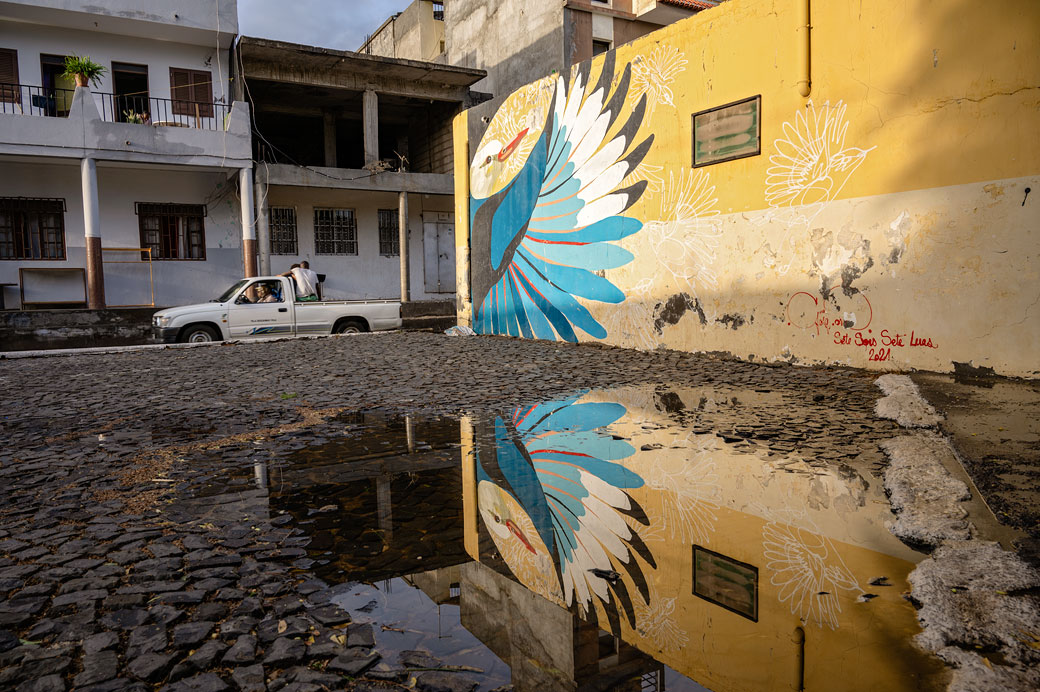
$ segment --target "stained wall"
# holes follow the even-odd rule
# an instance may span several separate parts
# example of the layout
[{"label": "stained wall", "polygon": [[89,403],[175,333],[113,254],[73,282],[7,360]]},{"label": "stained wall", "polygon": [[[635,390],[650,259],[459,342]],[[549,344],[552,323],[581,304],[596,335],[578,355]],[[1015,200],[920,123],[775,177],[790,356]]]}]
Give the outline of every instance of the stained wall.
[{"label": "stained wall", "polygon": [[[456,149],[468,152],[469,175],[456,175],[461,278],[461,319],[471,319],[476,331],[535,338],[600,341],[630,347],[730,353],[742,358],[846,365],[889,370],[952,370],[956,362],[991,368],[1002,375],[1036,377],[1040,370],[1038,254],[1040,143],[1035,134],[1040,123],[1040,6],[1026,0],[987,5],[961,0],[939,3],[812,3],[811,94],[801,97],[797,4],[733,0],[471,110],[456,119]],[[702,167],[693,167],[693,114],[759,95],[759,153]]]}]

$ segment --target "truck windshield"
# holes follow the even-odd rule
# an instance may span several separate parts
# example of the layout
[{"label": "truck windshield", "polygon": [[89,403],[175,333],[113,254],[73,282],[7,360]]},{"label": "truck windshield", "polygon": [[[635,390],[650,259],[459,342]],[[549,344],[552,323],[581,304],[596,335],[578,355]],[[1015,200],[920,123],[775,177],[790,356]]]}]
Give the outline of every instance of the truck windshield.
[{"label": "truck windshield", "polygon": [[228,300],[250,280],[244,279],[237,282],[228,289],[212,302],[218,302],[222,303]]}]

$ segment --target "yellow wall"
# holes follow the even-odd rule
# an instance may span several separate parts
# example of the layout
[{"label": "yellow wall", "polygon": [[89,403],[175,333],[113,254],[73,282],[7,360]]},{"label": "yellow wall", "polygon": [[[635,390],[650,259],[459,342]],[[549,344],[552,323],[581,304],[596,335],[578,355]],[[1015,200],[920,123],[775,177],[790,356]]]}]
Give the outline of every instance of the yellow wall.
[{"label": "yellow wall", "polygon": [[[1040,374],[1040,292],[1037,232],[1040,219],[1040,5],[1032,0],[877,3],[812,2],[811,93],[807,100],[798,93],[797,2],[731,1],[616,49],[615,84],[627,65],[636,77],[623,111],[630,112],[641,92],[649,99],[639,137],[654,134],[654,145],[632,178],[648,180],[646,192],[622,215],[643,221],[643,229],[615,243],[634,253],[633,261],[602,274],[626,295],[622,304],[581,301],[607,330],[606,342],[633,347],[731,352],[739,357],[895,369],[951,370],[955,361],[994,368],[1000,374],[1034,377]],[[692,113],[761,94],[761,155],[694,169],[691,165]],[[501,105],[497,101],[470,112],[469,123],[485,115],[495,136],[510,135],[507,119],[524,124],[524,106],[514,94]],[[810,192],[787,180],[796,156],[817,156],[810,169],[821,176]],[[463,120],[455,135],[472,157],[486,141],[467,141],[471,134]],[[483,230],[459,226],[463,246]],[[604,57],[593,60],[589,83],[594,85]],[[471,197],[457,174],[458,199]],[[464,315],[482,299],[475,294]]]}]

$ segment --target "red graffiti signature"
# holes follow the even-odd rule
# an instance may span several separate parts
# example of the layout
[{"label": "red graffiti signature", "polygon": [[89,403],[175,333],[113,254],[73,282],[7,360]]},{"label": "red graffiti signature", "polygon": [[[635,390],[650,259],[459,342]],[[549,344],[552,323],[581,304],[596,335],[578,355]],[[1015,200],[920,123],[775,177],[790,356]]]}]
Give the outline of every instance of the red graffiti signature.
[{"label": "red graffiti signature", "polygon": [[[935,349],[940,348],[931,338],[918,336],[913,329],[907,334],[884,329],[876,336],[869,328],[873,321],[874,311],[868,298],[860,291],[855,294],[861,298],[866,307],[867,318],[864,324],[860,324],[859,311],[854,324],[848,324],[844,317],[828,317],[826,302],[822,308],[818,296],[800,290],[790,296],[785,307],[785,320],[787,324],[803,330],[814,328],[818,337],[823,332],[832,336],[834,345],[866,348],[869,361],[886,361],[891,358],[893,349],[919,347]],[[825,302],[830,296],[837,286],[828,290],[824,296]],[[812,315],[812,322],[806,319]]]},{"label": "red graffiti signature", "polygon": [[[828,318],[826,314],[826,307],[820,307],[818,299],[815,295],[802,291],[791,295],[785,308],[785,317],[788,325],[804,329],[815,327],[818,336],[822,327],[826,333],[831,334],[831,329],[841,328],[848,328],[855,332],[868,329],[873,320],[873,309],[868,298],[861,290],[855,294],[863,299],[866,305],[868,316],[865,324],[859,325],[860,320],[858,316],[855,325],[846,325],[843,317]],[[811,324],[800,324],[798,318],[792,318],[792,304],[805,306],[797,314],[804,315],[815,314],[815,318]],[[840,286],[829,288],[824,297],[826,301],[832,292]],[[808,304],[807,299],[812,301],[812,308]]]}]

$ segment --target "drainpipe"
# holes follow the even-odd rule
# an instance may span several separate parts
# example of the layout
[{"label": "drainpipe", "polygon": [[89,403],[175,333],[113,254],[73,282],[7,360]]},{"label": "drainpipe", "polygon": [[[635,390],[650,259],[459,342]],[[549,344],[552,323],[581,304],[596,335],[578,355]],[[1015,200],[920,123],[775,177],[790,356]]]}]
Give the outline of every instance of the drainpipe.
[{"label": "drainpipe", "polygon": [[800,72],[800,78],[797,83],[799,94],[804,98],[809,96],[811,91],[811,25],[810,0],[799,0],[798,7],[798,23],[797,27],[798,37],[798,64]]}]

